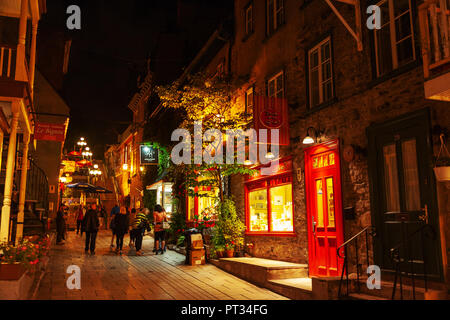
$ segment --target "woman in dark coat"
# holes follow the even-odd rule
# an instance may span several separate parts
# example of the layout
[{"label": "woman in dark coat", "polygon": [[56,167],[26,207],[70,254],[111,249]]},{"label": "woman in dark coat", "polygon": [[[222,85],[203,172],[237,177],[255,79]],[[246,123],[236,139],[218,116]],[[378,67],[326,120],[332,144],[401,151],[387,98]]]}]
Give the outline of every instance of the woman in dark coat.
[{"label": "woman in dark coat", "polygon": [[129,216],[125,207],[121,207],[120,210],[119,214],[116,214],[114,218],[114,232],[116,235],[116,254],[122,254],[123,242],[124,236],[127,232],[128,234],[129,224]]},{"label": "woman in dark coat", "polygon": [[66,227],[65,220],[65,216],[66,212],[65,211],[67,210],[65,206],[61,206],[57,213],[56,220],[57,237],[56,242],[58,244],[64,244],[63,240],[65,239],[65,235],[64,237]]}]

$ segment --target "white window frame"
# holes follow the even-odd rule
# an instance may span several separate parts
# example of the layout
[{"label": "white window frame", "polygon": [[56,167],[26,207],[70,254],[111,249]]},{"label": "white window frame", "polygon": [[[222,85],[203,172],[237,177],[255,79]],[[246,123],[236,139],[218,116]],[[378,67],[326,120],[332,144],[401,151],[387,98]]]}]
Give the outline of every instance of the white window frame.
[{"label": "white window frame", "polygon": [[[269,79],[267,82],[267,93],[268,97],[277,97],[280,92],[282,93],[281,96],[283,99],[285,94],[285,86],[284,71],[280,71]],[[277,83],[279,80],[280,79],[281,79],[283,84],[281,90],[278,90],[277,92]],[[271,81],[272,82],[274,82],[274,93],[271,95],[269,91]]]},{"label": "white window frame", "polygon": [[[247,36],[253,33],[253,12],[253,2],[250,2],[244,11],[245,17],[245,32],[246,36]],[[249,15],[249,11],[250,13],[250,18]]]},{"label": "white window frame", "polygon": [[[308,83],[309,91],[309,104],[311,109],[329,100],[324,100],[323,89],[323,85],[328,79],[324,81],[322,78],[322,66],[329,61],[330,62],[331,80],[331,97],[334,97],[334,84],[333,69],[332,48],[332,44],[331,37],[329,36],[323,40],[316,45],[308,51],[308,71],[309,79]],[[313,104],[312,85],[312,71],[318,69],[319,98],[319,102],[315,105]],[[326,60],[322,60],[322,53],[321,49],[323,45],[329,42],[330,52],[330,57]],[[317,51],[318,55],[318,65],[312,69],[311,57],[312,53]]]},{"label": "white window frame", "polygon": [[[267,34],[269,35],[273,32],[274,32],[280,27],[283,22],[285,18],[284,15],[285,15],[284,10],[284,0],[272,0],[266,0],[266,6],[267,18],[266,16],[267,22]],[[273,10],[273,30],[270,30],[270,10]],[[277,19],[277,15],[281,10],[283,15],[281,23],[279,26],[279,22]],[[273,3],[273,7],[271,9],[269,6],[270,1],[274,2]],[[281,3],[281,6],[277,8],[277,2]]]},{"label": "white window frame", "polygon": [[[412,7],[411,0],[408,0],[409,10],[403,13],[397,17],[395,17],[394,6],[394,0],[384,0],[377,3],[379,7],[384,4],[388,2],[389,12],[389,21],[385,24],[380,27],[382,27],[389,23],[390,35],[391,50],[392,62],[392,70],[398,69],[399,65],[397,49],[397,44],[406,39],[410,37],[412,38],[413,61],[417,60],[416,59],[415,41],[413,24]],[[397,42],[396,35],[396,30],[395,25],[396,19],[398,19],[405,14],[409,14],[410,18],[410,27],[411,33],[408,37],[401,39]],[[383,75],[380,71],[378,51],[377,31],[375,28],[374,33],[375,52],[376,60],[376,72],[378,77]]]}]

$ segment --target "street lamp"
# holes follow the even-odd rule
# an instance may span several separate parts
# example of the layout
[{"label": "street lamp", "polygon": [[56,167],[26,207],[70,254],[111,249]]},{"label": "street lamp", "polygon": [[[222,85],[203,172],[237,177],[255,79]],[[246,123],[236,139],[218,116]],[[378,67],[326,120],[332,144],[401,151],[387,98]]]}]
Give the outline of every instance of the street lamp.
[{"label": "street lamp", "polygon": [[81,150],[85,145],[86,147],[87,143],[84,138],[85,137],[81,137],[79,141],[78,140],[77,144],[80,148]]}]

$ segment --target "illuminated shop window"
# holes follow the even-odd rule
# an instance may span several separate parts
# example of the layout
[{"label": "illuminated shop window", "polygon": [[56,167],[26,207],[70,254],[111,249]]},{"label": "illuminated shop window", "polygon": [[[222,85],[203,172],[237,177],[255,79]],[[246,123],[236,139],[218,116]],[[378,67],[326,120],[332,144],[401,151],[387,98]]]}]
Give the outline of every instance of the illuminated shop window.
[{"label": "illuminated shop window", "polygon": [[277,178],[268,179],[267,183],[259,184],[256,189],[252,190],[251,185],[248,194],[248,205],[247,226],[249,232],[279,233],[288,232],[292,233],[294,231],[293,224],[293,208],[292,183],[286,183],[291,181],[291,177],[284,177],[285,181],[281,185],[277,183],[281,179]]},{"label": "illuminated shop window", "polygon": [[[188,215],[187,220],[192,222],[197,214],[199,220],[203,219],[204,216],[207,216],[214,221],[217,217],[214,213],[217,200],[219,196],[219,190],[220,189],[206,186],[202,186],[200,187],[196,187],[195,192],[199,195],[194,197],[188,196],[187,201]],[[204,180],[207,178],[200,178],[200,180]]]},{"label": "illuminated shop window", "polygon": [[268,222],[267,199],[267,189],[259,190],[249,192],[250,222],[249,220],[250,227],[250,231],[268,231]]},{"label": "illuminated shop window", "polygon": [[161,180],[160,182],[154,184],[146,189],[151,190],[155,190],[156,192],[156,203],[162,205],[166,212],[166,213],[171,214],[173,209],[172,204],[172,189],[173,183],[169,182],[164,182],[164,184]]},{"label": "illuminated shop window", "polygon": [[277,231],[286,232],[293,231],[293,221],[292,198],[292,184],[276,187],[270,189],[271,213],[271,231]]}]

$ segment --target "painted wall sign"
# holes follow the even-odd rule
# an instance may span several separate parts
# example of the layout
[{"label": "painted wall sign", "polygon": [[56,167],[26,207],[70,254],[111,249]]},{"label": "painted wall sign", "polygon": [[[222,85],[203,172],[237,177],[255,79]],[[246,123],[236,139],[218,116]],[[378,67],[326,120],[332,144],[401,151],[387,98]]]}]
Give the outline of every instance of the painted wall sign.
[{"label": "painted wall sign", "polygon": [[63,142],[65,139],[65,125],[63,124],[58,124],[40,123],[36,123],[34,137],[37,140],[56,141]]},{"label": "painted wall sign", "polygon": [[140,164],[143,165],[157,165],[159,160],[159,150],[156,148],[152,146],[142,144],[141,146],[140,144]]}]

